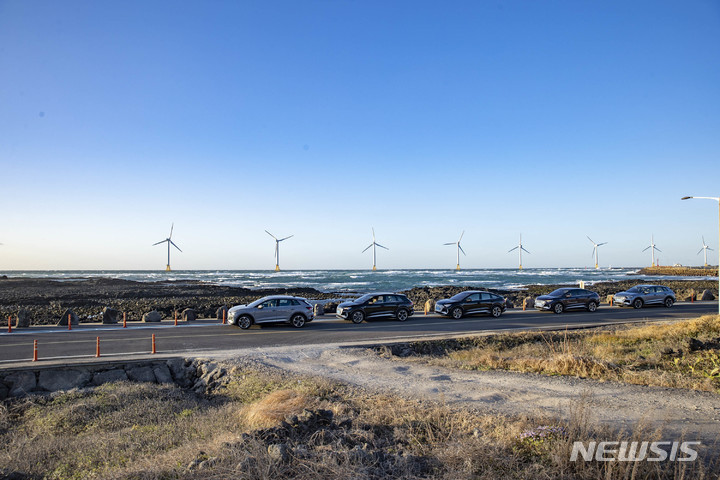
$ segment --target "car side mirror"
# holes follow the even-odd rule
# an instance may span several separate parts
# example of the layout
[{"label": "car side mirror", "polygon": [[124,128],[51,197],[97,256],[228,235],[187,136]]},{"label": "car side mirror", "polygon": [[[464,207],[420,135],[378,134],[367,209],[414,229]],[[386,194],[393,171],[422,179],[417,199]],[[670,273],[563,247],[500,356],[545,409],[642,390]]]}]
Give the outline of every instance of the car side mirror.
[{"label": "car side mirror", "polygon": [[258,305],[257,307],[258,309],[262,309],[263,307],[263,305]]}]

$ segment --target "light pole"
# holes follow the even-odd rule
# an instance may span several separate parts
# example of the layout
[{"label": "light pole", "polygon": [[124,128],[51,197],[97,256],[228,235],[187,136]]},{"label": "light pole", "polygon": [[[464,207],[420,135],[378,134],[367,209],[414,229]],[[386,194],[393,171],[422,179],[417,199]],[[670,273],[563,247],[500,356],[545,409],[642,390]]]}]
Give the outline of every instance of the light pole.
[{"label": "light pole", "polygon": [[[720,230],[720,197],[701,197],[687,196],[681,198],[681,200],[694,199],[692,198],[699,199],[706,199],[713,200],[718,202],[719,216],[719,232]],[[720,247],[717,255],[719,255],[718,268],[718,312],[720,315]],[[720,244],[720,233],[719,235],[719,246]]]}]

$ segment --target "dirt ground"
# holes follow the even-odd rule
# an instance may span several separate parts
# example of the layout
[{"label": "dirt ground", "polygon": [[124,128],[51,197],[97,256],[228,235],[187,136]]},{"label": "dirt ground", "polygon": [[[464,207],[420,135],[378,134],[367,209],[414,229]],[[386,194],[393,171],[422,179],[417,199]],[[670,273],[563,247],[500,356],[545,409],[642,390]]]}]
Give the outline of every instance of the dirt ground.
[{"label": "dirt ground", "polygon": [[[572,403],[582,399],[590,402],[594,422],[619,429],[634,429],[639,425],[661,427],[670,439],[698,440],[711,449],[720,450],[720,396],[713,393],[595,381],[579,378],[495,371],[486,372],[453,370],[405,361],[396,357],[384,358],[366,348],[331,347],[297,348],[278,347],[241,353],[267,364],[301,374],[316,375],[373,390],[392,392],[408,398],[422,398],[454,404],[465,404],[474,408],[511,415],[531,415],[538,414],[568,419]],[[216,357],[238,356],[237,352]]]}]

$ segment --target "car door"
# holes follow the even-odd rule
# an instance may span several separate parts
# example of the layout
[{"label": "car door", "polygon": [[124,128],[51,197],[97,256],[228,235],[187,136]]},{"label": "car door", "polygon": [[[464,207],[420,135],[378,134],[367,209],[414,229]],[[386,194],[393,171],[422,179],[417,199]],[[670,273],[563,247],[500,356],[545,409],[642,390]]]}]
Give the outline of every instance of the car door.
[{"label": "car door", "polygon": [[365,308],[366,318],[375,318],[379,317],[383,315],[384,303],[384,295],[377,295],[369,299]]},{"label": "car door", "polygon": [[571,309],[575,309],[580,308],[584,306],[586,300],[586,296],[584,291],[579,289],[573,289],[569,291],[570,297],[569,295],[568,300],[566,308]]},{"label": "car door", "polygon": [[663,287],[659,286],[651,287],[652,291],[653,289],[653,304],[660,304],[663,302],[665,294]]},{"label": "car door", "polygon": [[480,293],[474,293],[469,295],[463,300],[462,307],[463,311],[465,315],[471,315],[477,313],[480,307]]},{"label": "car door", "polygon": [[288,321],[294,310],[293,303],[291,299],[278,299],[278,303],[276,309],[276,313],[275,317],[276,321]]},{"label": "car door", "polygon": [[272,322],[277,315],[277,299],[270,299],[263,302],[257,307],[254,315],[255,323],[263,323]]},{"label": "car door", "polygon": [[496,297],[495,295],[486,292],[482,292],[480,300],[480,307],[479,311],[483,313],[489,313],[491,310]]}]

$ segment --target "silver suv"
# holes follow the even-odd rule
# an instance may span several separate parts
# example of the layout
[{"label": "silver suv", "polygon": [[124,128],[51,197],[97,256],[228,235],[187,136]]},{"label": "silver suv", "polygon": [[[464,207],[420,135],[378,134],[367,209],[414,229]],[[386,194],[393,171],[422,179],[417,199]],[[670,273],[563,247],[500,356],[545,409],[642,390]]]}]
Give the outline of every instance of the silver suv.
[{"label": "silver suv", "polygon": [[621,306],[631,306],[637,309],[647,305],[663,305],[668,308],[672,306],[676,300],[674,292],[668,287],[656,285],[637,285],[625,291],[617,293],[613,297],[614,304]]},{"label": "silver suv", "polygon": [[314,318],[312,305],[304,298],[290,296],[274,295],[261,298],[247,305],[240,305],[232,307],[228,313],[228,324],[236,325],[243,329],[247,329],[253,324],[286,322],[297,328],[301,328]]}]

